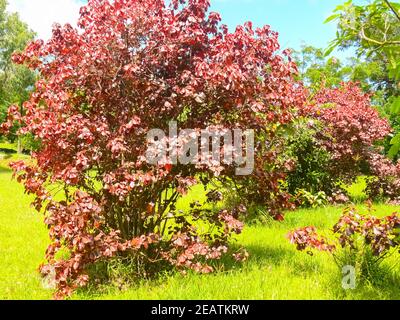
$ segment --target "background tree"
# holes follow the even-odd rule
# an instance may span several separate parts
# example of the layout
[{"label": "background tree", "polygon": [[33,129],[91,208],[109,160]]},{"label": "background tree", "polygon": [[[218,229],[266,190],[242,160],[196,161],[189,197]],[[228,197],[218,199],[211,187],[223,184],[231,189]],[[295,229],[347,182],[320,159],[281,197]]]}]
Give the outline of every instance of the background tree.
[{"label": "background tree", "polygon": [[306,86],[314,93],[323,88],[338,88],[342,82],[348,82],[359,83],[364,92],[374,92],[373,99],[374,104],[378,106],[383,106],[385,102],[383,97],[384,93],[382,89],[381,82],[384,77],[387,77],[387,73],[384,69],[384,65],[381,61],[373,60],[369,60],[364,57],[353,57],[343,60],[331,55],[327,56],[325,50],[311,46],[304,45],[299,51],[294,51],[294,57],[299,69],[299,76]]},{"label": "background tree", "polygon": [[310,97],[309,108],[305,108],[302,113],[303,117],[298,117],[293,129],[289,133],[286,144],[286,151],[290,157],[294,159],[295,167],[288,175],[286,181],[290,194],[295,195],[300,189],[315,194],[321,191],[332,198],[332,202],[338,202],[344,200],[342,187],[343,183],[352,184],[359,175],[380,176],[380,184],[385,183],[397,174],[394,169],[394,165],[388,167],[387,160],[390,164],[391,161],[381,156],[382,150],[380,143],[391,131],[388,121],[379,115],[378,111],[370,105],[370,94],[365,93],[355,84],[348,82],[332,88],[322,88]]},{"label": "background tree", "polygon": [[341,82],[346,81],[351,75],[351,66],[345,65],[340,60],[335,57],[326,57],[324,50],[310,46],[304,45],[300,51],[294,51],[294,59],[298,65],[300,78],[308,88],[315,92],[324,87],[335,87],[339,86]]},{"label": "background tree", "polygon": [[[11,59],[12,54],[17,51],[22,51],[26,46],[29,41],[33,40],[35,35],[24,22],[21,21],[17,13],[10,13],[6,12],[7,4],[6,0],[0,0],[0,121],[4,121],[6,117],[6,112],[8,107],[13,104],[17,104],[21,107],[23,102],[28,100],[31,89],[32,90],[35,79],[35,74],[27,68],[23,66],[14,64]],[[18,138],[18,152],[22,152],[21,138]],[[12,134],[10,139],[15,139],[16,135]]]}]

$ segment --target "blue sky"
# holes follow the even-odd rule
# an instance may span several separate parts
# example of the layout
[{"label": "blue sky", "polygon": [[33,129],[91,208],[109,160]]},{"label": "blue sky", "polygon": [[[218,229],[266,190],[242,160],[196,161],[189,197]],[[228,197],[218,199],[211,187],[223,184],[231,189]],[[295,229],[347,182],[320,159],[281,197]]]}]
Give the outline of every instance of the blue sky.
[{"label": "blue sky", "polygon": [[224,22],[232,28],[249,20],[253,22],[255,26],[270,25],[272,29],[279,32],[281,46],[285,48],[289,47],[298,49],[304,42],[315,46],[325,48],[331,40],[335,37],[336,27],[335,23],[323,24],[326,18],[329,17],[336,6],[344,2],[344,0],[213,0],[212,10],[216,11],[221,13]]},{"label": "blue sky", "polygon": [[[256,27],[268,24],[276,31],[280,32],[280,41],[282,48],[289,48],[299,49],[303,42],[318,47],[325,48],[335,35],[336,28],[335,23],[323,24],[324,20],[329,16],[337,5],[342,3],[346,0],[211,0],[212,4],[211,10],[219,12],[222,16],[224,22],[232,29],[237,25],[251,20]],[[78,15],[79,7],[86,1],[78,0],[10,0],[10,11],[18,11],[23,19],[38,33],[39,37],[47,39],[50,35],[52,22],[62,23],[69,22],[73,25]],[[335,53],[341,57],[350,56],[351,52]]]}]

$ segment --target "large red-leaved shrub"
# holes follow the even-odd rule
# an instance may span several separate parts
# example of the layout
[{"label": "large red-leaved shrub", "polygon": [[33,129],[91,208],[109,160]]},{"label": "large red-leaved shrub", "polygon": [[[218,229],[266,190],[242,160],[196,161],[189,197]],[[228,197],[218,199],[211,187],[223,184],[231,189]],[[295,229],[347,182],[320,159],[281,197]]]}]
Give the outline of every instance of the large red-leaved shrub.
[{"label": "large red-leaved shrub", "polygon": [[[51,239],[46,255],[47,263],[41,267],[42,275],[48,275],[55,271],[56,297],[61,298],[89,282],[88,267],[97,262],[120,256],[134,256],[150,265],[162,262],[178,267],[207,273],[213,270],[208,261],[218,259],[226,252],[231,233],[240,233],[243,226],[238,217],[246,210],[242,206],[217,212],[196,202],[185,212],[176,209],[176,201],[195,183],[207,184],[216,174],[231,180],[239,179],[235,174],[235,166],[223,164],[216,167],[214,163],[201,165],[150,165],[145,161],[147,132],[152,128],[168,131],[170,120],[177,121],[180,129],[198,129],[217,126],[227,129],[254,129],[256,138],[256,169],[254,175],[247,178],[260,184],[259,190],[273,199],[271,206],[281,207],[281,199],[270,195],[278,191],[279,173],[270,173],[263,170],[266,165],[273,166],[276,156],[266,143],[274,136],[276,127],[291,121],[291,108],[303,102],[302,89],[292,80],[296,69],[289,56],[279,55],[278,35],[267,26],[254,30],[251,23],[240,26],[232,33],[221,23],[219,13],[208,12],[209,0],[173,0],[169,6],[161,0],[89,0],[87,5],[81,8],[78,28],[55,25],[51,39],[46,42],[38,40],[30,44],[24,53],[14,55],[14,62],[28,65],[41,76],[30,99],[24,105],[24,113],[19,115],[17,107],[10,108],[8,121],[1,127],[6,130],[15,120],[22,124],[21,134],[30,133],[42,142],[40,149],[33,154],[34,165],[20,162],[12,164],[17,179],[24,184],[27,193],[35,195],[34,204],[37,210],[43,210]],[[210,192],[208,203],[220,201]],[[280,219],[279,210],[272,207],[271,214]],[[247,255],[238,253],[234,257],[240,259]]]}]

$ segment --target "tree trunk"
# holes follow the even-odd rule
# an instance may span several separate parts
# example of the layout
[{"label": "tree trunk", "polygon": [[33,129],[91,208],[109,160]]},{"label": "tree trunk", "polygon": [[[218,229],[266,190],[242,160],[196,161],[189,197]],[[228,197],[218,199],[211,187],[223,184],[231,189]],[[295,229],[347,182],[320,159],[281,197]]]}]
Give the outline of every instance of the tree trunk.
[{"label": "tree trunk", "polygon": [[22,139],[19,135],[18,137],[17,148],[17,152],[18,154],[22,154],[23,150],[22,149],[22,141],[21,141]]},{"label": "tree trunk", "polygon": [[[21,155],[23,151],[22,146],[22,138],[19,134],[17,137],[18,141],[17,139],[17,152],[20,156]],[[19,104],[20,114],[23,115],[23,103],[21,100]]]}]

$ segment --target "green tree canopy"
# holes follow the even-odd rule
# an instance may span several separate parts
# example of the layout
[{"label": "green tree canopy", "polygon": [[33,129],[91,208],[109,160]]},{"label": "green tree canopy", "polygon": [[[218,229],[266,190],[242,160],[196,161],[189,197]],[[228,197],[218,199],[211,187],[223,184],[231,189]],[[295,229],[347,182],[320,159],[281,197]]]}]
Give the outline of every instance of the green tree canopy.
[{"label": "green tree canopy", "polygon": [[314,92],[318,91],[323,87],[330,88],[339,87],[341,82],[346,81],[359,82],[364,91],[374,91],[376,99],[375,104],[379,105],[383,103],[380,98],[381,94],[380,78],[384,76],[385,73],[382,67],[381,63],[357,57],[353,57],[345,60],[332,56],[326,56],[324,50],[310,46],[303,46],[301,50],[294,52],[294,57],[299,68],[301,80]]},{"label": "green tree canopy", "polygon": [[27,43],[33,39],[35,34],[25,23],[21,21],[17,13],[7,13],[7,0],[0,0],[0,120],[5,117],[7,107],[12,104],[20,104],[27,99],[35,79],[35,74],[23,66],[16,65],[12,63],[11,58],[13,52],[22,50],[26,47]]},{"label": "green tree canopy", "polygon": [[337,7],[334,14],[326,20],[328,21],[336,20],[338,24],[337,36],[326,53],[329,54],[334,48],[338,47],[343,49],[351,47],[355,48],[359,57],[363,57],[368,62],[372,62],[379,66],[371,79],[379,88],[385,90],[386,98],[400,95],[400,89],[399,83],[400,79],[400,3],[391,2],[384,0],[376,0],[366,5],[355,5],[351,0]]}]

